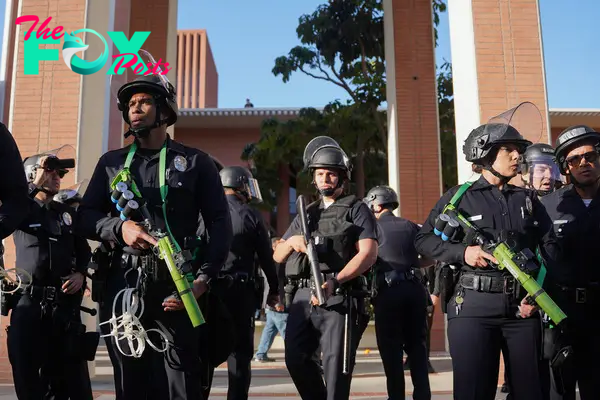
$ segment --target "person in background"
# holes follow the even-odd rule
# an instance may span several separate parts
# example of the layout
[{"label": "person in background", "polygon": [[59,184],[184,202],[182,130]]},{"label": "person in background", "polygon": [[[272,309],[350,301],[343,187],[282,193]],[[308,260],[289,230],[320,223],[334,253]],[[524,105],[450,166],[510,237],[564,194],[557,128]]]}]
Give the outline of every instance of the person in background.
[{"label": "person in background", "polygon": [[[273,362],[277,360],[268,357],[268,351],[271,347],[278,332],[285,339],[285,334],[288,315],[288,311],[284,307],[282,301],[274,307],[267,305],[265,309],[266,321],[261,337],[257,352],[255,356],[255,361],[260,362]],[[285,273],[285,264],[276,263],[277,274],[279,283],[279,298],[284,299]],[[272,237],[272,246],[274,251],[278,243],[282,242],[282,239],[278,237]]]}]

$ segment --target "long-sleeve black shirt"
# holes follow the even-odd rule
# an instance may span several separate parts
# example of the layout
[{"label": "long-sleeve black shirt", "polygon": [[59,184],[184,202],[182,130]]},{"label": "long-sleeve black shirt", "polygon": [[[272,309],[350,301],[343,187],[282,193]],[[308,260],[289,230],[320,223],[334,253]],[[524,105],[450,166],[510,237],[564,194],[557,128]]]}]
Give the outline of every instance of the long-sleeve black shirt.
[{"label": "long-sleeve black shirt", "polygon": [[229,204],[233,230],[233,239],[225,265],[224,272],[234,273],[235,272],[243,272],[252,275],[254,268],[254,255],[257,255],[259,264],[267,279],[270,294],[278,294],[278,286],[279,286],[275,264],[273,260],[273,251],[267,227],[260,213],[255,209],[244,203],[234,195],[226,195]]},{"label": "long-sleeve black shirt", "polygon": [[[543,258],[549,262],[556,260],[560,253],[560,247],[553,232],[551,219],[535,193],[529,190],[511,185],[506,185],[502,191],[492,185],[482,176],[464,193],[457,206],[458,210],[490,240],[497,241],[502,231],[516,233],[517,241],[517,252],[527,247],[534,252],[539,245]],[[442,212],[460,186],[456,186],[445,193],[435,206],[417,234],[415,241],[418,252],[433,259],[450,264],[461,265],[463,270],[483,273],[502,274],[498,271],[490,268],[474,268],[465,264],[464,259],[464,253],[467,246],[461,242],[444,241],[433,232],[436,219]]]},{"label": "long-sleeve black shirt", "polygon": [[0,123],[0,171],[2,171],[2,176],[0,180],[0,241],[11,234],[20,224],[27,215],[29,202],[27,183],[20,153],[14,139],[4,124]]},{"label": "long-sleeve black shirt", "polygon": [[600,268],[597,267],[598,259],[596,248],[600,243],[600,190],[587,206],[572,185],[567,185],[556,191],[543,197],[541,201],[550,216],[554,230],[563,250],[562,257],[555,263],[548,265],[548,274],[546,278],[546,283],[552,283],[566,286],[585,287],[591,283],[600,283]]},{"label": "long-sleeve black shirt", "polygon": [[16,252],[16,267],[24,270],[31,274],[35,285],[60,287],[62,278],[76,271],[85,274],[91,257],[91,250],[89,244],[83,237],[75,235],[73,227],[75,212],[68,206],[53,201],[47,205],[37,200],[27,200],[26,203],[29,207],[29,213],[15,232],[13,236]]},{"label": "long-sleeve black shirt", "polygon": [[[196,237],[202,235],[208,239],[209,243],[204,249],[205,253],[196,259],[196,273],[215,277],[225,262],[232,238],[232,230],[229,210],[217,169],[209,155],[199,150],[182,145],[168,137],[167,142],[166,169],[166,182],[168,189],[166,212],[169,226],[174,237],[183,248],[185,237]],[[124,166],[130,146],[120,149],[108,152],[100,158],[79,208],[79,225],[83,235],[92,240],[113,242],[124,247],[121,230],[123,222],[118,218],[119,214],[111,199],[111,182]],[[163,214],[159,178],[159,164],[160,150],[140,149],[139,146],[130,168],[132,178],[136,183],[142,196],[148,203],[148,210],[158,229],[165,231],[166,226]]]}]

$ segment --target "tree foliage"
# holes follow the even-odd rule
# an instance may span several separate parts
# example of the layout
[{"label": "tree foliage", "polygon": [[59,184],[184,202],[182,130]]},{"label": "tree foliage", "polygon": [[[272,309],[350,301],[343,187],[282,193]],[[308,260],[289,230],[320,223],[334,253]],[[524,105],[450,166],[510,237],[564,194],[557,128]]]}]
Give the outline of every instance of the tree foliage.
[{"label": "tree foliage", "polygon": [[[364,195],[365,188],[387,183],[387,118],[380,108],[385,101],[386,82],[383,15],[383,0],[329,0],[327,4],[321,5],[311,14],[301,16],[296,31],[301,44],[291,49],[287,55],[276,58],[272,73],[287,83],[295,73],[299,73],[334,84],[345,91],[351,99],[344,103],[338,100],[333,101],[321,110],[306,108],[301,110],[299,118],[282,123],[274,119],[263,121],[260,140],[246,146],[242,155],[243,159],[252,161],[261,186],[268,188],[268,195],[263,194],[266,206],[275,206],[275,195],[282,186],[277,172],[280,163],[287,164],[297,180],[296,187],[299,192],[310,186],[309,176],[299,173],[302,169],[302,151],[309,140],[318,135],[327,135],[336,139],[354,163],[353,190],[360,196]],[[453,122],[452,82],[450,65],[446,63],[440,67],[438,81],[442,153],[445,184],[456,179]],[[445,11],[446,6],[443,0],[433,0],[434,26],[438,26],[440,13]],[[437,28],[435,35],[437,44]]]}]

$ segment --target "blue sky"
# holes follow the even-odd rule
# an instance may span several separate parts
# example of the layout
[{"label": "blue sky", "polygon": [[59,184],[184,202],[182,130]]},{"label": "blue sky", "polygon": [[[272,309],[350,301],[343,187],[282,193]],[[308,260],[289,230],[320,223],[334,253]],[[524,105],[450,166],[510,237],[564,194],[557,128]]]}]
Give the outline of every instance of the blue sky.
[{"label": "blue sky", "polygon": [[[275,57],[286,54],[294,46],[299,44],[295,30],[300,16],[315,10],[324,0],[283,1],[279,0],[259,0],[250,2],[241,0],[221,0],[217,1],[179,0],[178,29],[207,29],[219,76],[219,107],[242,107],[247,97],[258,107],[287,107],[322,106],[337,98],[346,99],[346,93],[332,84],[315,80],[300,74],[293,75],[290,81],[285,84],[271,73]],[[596,72],[600,63],[600,54],[598,50],[596,26],[600,13],[593,0],[579,0],[566,6],[564,2],[550,1],[540,1],[549,102],[550,108],[600,108],[600,99],[596,92],[600,86],[600,75]],[[439,30],[439,46],[435,57],[440,63],[444,58],[451,61],[447,19],[447,13],[443,13]],[[4,7],[0,6],[0,27],[4,20]]]}]

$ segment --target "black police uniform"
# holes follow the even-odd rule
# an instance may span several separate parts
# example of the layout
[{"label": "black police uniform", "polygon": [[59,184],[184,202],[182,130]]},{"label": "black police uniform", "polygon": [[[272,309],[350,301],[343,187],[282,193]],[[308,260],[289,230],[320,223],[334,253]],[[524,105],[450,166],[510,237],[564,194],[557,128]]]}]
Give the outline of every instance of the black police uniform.
[{"label": "black police uniform", "polygon": [[[300,279],[300,287],[295,294],[288,316],[285,341],[285,357],[288,370],[302,399],[320,399],[335,400],[348,399],[350,391],[351,375],[359,342],[368,323],[368,316],[364,315],[364,299],[355,299],[352,326],[352,341],[350,367],[350,374],[346,375],[342,374],[343,346],[346,306],[343,300],[335,296],[329,300],[326,306],[317,307],[310,304],[311,292],[308,279]],[[356,253],[356,243],[363,239],[377,239],[375,218],[364,203],[351,194],[340,198],[326,208],[322,200],[307,207],[310,230],[317,236],[328,231],[330,239],[336,242],[319,255],[321,261],[328,260],[321,264],[321,271],[326,267],[330,268],[324,275],[324,280],[330,279],[346,265]],[[297,216],[282,238],[286,240],[292,236],[301,234],[300,220]],[[314,356],[320,344],[321,348],[325,382],[319,365]],[[293,262],[294,252],[286,262]],[[360,288],[359,278],[354,281]],[[346,284],[351,286],[353,281]]]},{"label": "black police uniform", "polygon": [[[233,238],[227,259],[216,284],[217,291],[224,302],[234,321],[236,345],[227,360],[229,374],[228,399],[247,399],[251,380],[251,363],[254,352],[254,321],[255,311],[257,307],[254,289],[255,275],[255,254],[257,255],[259,263],[265,274],[270,287],[269,294],[278,294],[278,282],[273,257],[273,252],[267,227],[260,213],[233,194],[227,194],[227,200],[229,205],[233,230]],[[214,366],[210,372],[210,382],[214,372]],[[211,391],[209,386],[206,396]]]},{"label": "black police uniform", "polygon": [[28,188],[21,156],[17,146],[12,136],[4,124],[0,123],[0,169],[3,175],[0,181],[0,240],[1,240],[12,234],[26,216],[29,209],[28,192]]},{"label": "black police uniform", "polygon": [[595,250],[600,242],[600,190],[587,206],[571,184],[545,196],[541,200],[552,220],[555,232],[563,248],[562,256],[554,266],[548,266],[544,286],[547,292],[568,317],[569,323],[569,342],[573,347],[573,359],[562,367],[562,377],[565,393],[562,397],[553,391],[551,399],[575,399],[575,384],[579,385],[579,392],[582,400],[600,398],[600,368],[598,361],[600,354],[600,270],[597,266],[598,256]]},{"label": "black police uniform", "polygon": [[[119,380],[114,380],[118,399],[201,399],[200,368],[198,330],[193,328],[185,310],[164,312],[162,305],[163,300],[174,292],[174,285],[164,262],[158,262],[159,280],[150,283],[144,300],[145,310],[141,321],[147,329],[161,327],[171,343],[171,349],[162,355],[147,347],[141,359],[122,355],[114,346],[114,338],[107,337],[106,342],[116,375],[120,375]],[[204,254],[193,263],[194,270],[211,278],[216,277],[225,260],[231,240],[231,222],[222,186],[214,163],[208,154],[196,149],[185,146],[166,137],[166,184],[169,190],[166,200],[166,212],[171,233],[183,248],[186,242],[192,243],[201,232],[203,224],[211,241]],[[156,260],[150,250],[141,256],[122,252],[126,246],[122,238],[121,227],[123,223],[111,199],[111,182],[124,166],[130,146],[107,152],[100,158],[78,211],[82,233],[89,239],[113,243],[115,247],[106,280],[100,312],[100,320],[105,321],[111,318],[113,300],[116,294],[128,284],[135,287],[135,273],[126,281],[124,273],[137,262]],[[130,168],[130,173],[142,196],[148,203],[148,210],[158,228],[166,232],[166,223],[162,208],[159,171],[160,150],[140,149],[139,145]],[[102,334],[108,334],[111,327],[107,324],[102,326]]]},{"label": "black police uniform", "polygon": [[16,394],[22,399],[41,399],[50,389],[57,399],[93,399],[87,364],[81,357],[87,351],[79,346],[85,343],[81,335],[85,330],[81,323],[80,308],[84,286],[77,294],[66,294],[62,292],[63,277],[75,272],[86,274],[91,255],[90,247],[85,239],[75,235],[73,229],[74,211],[71,207],[52,201],[47,205],[38,200],[28,200],[30,213],[14,234],[17,267],[28,272],[33,278],[31,285],[11,296],[12,310],[7,335],[8,356],[11,363]]},{"label": "black police uniform", "polygon": [[414,389],[413,398],[417,400],[431,398],[428,374],[426,341],[427,333],[427,294],[424,286],[415,276],[412,268],[418,268],[419,258],[414,243],[419,227],[411,221],[394,216],[391,212],[384,212],[377,221],[379,227],[378,234],[379,246],[378,259],[375,265],[377,294],[373,299],[375,318],[376,337],[387,380],[388,397],[392,400],[405,398],[405,386],[403,368],[403,349],[410,359],[410,370]]},{"label": "black police uniform", "polygon": [[[455,398],[461,400],[471,399],[476,400],[494,399],[497,388],[500,348],[505,341],[511,376],[511,393],[515,399],[542,399],[542,393],[539,382],[539,369],[541,324],[537,313],[525,319],[515,317],[519,304],[526,294],[508,273],[489,268],[474,268],[465,264],[464,257],[466,245],[461,242],[445,242],[433,233],[436,219],[460,187],[454,187],[439,200],[416,237],[417,250],[428,257],[447,263],[461,266],[462,273],[447,309],[449,345],[453,363]],[[539,245],[543,259],[553,259],[560,251],[552,230],[552,223],[536,195],[528,190],[506,184],[502,191],[492,185],[482,175],[463,195],[457,207],[460,212],[465,215],[491,240],[498,240],[502,233],[515,232],[519,249],[525,248],[534,249]],[[459,293],[463,304],[457,304],[456,298]]]}]

